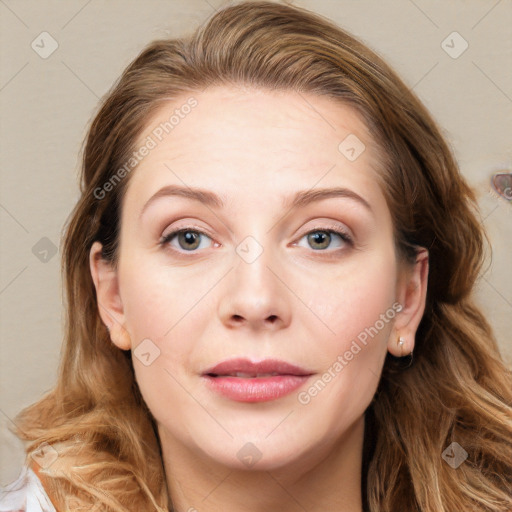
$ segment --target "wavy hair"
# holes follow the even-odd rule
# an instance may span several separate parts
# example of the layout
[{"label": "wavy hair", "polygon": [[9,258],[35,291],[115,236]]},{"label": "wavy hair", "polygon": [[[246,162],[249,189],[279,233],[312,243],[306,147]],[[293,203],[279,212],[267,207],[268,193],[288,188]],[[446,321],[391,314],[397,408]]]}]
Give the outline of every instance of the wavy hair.
[{"label": "wavy hair", "polygon": [[[369,128],[382,153],[381,186],[393,219],[395,242],[400,254],[410,261],[418,246],[429,249],[430,263],[426,308],[416,336],[414,359],[405,369],[401,359],[387,354],[379,387],[365,414],[362,489],[365,512],[437,512],[470,511],[503,512],[512,510],[512,371],[504,364],[489,324],[472,300],[472,291],[485,257],[485,235],[479,222],[474,193],[462,177],[454,157],[437,124],[413,92],[374,51],[324,17],[290,5],[264,1],[234,3],[218,11],[193,33],[185,38],[154,40],[134,59],[102,101],[84,140],[79,200],[67,220],[62,241],[62,270],[66,312],[65,337],[56,388],[17,415],[17,435],[26,442],[27,458],[45,442],[57,449],[60,457],[47,469],[39,472],[58,510],[80,510],[80,506],[108,511],[174,510],[167,488],[156,424],[139,392],[129,352],[115,348],[98,313],[99,308],[89,266],[89,252],[94,241],[103,243],[103,257],[117,266],[119,223],[123,196],[132,174],[128,174],[103,198],[96,193],[130,158],[145,126],[162,103],[216,85],[230,84],[320,95],[355,108]],[[442,452],[454,441],[467,451],[468,459],[456,470],[442,459]]]}]

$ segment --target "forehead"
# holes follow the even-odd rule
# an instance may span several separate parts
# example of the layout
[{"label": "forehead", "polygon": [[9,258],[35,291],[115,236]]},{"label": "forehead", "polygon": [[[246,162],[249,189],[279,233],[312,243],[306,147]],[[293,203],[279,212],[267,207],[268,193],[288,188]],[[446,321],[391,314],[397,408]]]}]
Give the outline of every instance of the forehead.
[{"label": "forehead", "polygon": [[180,97],[163,104],[150,119],[135,146],[139,147],[151,140],[151,148],[133,171],[125,200],[127,206],[138,207],[160,187],[170,184],[208,188],[231,201],[244,194],[245,201],[260,198],[263,192],[283,195],[315,186],[348,186],[374,201],[379,192],[375,177],[379,164],[379,151],[360,115],[351,107],[324,96],[288,91],[253,89],[241,89],[235,86],[220,86]]}]

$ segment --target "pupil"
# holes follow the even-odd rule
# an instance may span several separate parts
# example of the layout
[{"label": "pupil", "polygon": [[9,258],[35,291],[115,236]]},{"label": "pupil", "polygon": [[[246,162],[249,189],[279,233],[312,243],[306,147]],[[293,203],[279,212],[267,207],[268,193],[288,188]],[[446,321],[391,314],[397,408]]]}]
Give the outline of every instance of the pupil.
[{"label": "pupil", "polygon": [[[327,233],[323,232],[317,232],[311,235],[315,244],[321,244],[323,249],[326,245],[326,242],[328,246],[329,236]],[[324,241],[322,243],[322,239],[323,237]]]},{"label": "pupil", "polygon": [[[189,232],[190,231],[182,233],[182,237],[185,239],[185,243],[188,244],[190,249],[190,244],[194,244],[195,241],[197,247],[197,240],[199,239],[199,235],[197,233]],[[196,247],[191,247],[194,248]]]}]

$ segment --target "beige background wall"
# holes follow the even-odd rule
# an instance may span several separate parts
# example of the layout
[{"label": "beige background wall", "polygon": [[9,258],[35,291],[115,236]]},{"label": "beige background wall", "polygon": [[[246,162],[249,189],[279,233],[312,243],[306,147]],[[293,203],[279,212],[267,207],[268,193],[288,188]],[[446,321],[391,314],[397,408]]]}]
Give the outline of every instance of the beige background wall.
[{"label": "beige background wall", "polygon": [[[129,62],[151,39],[188,33],[225,2],[217,0],[152,0],[143,2],[112,0],[25,1],[0,0],[1,46],[0,52],[1,164],[0,220],[1,238],[0,306],[1,324],[0,407],[0,486],[16,478],[23,461],[22,445],[7,430],[7,426],[20,408],[38,399],[54,383],[62,334],[61,297],[58,250],[62,227],[77,198],[77,158],[86,127],[100,99]],[[512,2],[508,0],[414,0],[369,1],[365,0],[307,0],[294,2],[328,17],[354,33],[389,60],[431,110],[455,150],[465,176],[478,191],[482,220],[493,244],[493,261],[478,283],[478,298],[496,331],[503,354],[512,366],[512,204],[491,192],[490,179],[495,172],[512,169],[512,109]],[[459,56],[453,59],[465,46],[464,39],[469,47]],[[460,36],[447,38],[455,30]]]}]

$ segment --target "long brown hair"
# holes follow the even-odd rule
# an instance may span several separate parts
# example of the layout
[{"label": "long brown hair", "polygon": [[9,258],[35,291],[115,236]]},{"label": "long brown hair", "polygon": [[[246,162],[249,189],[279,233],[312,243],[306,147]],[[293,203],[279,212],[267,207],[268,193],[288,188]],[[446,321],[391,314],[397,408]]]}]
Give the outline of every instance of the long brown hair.
[{"label": "long brown hair", "polygon": [[[501,358],[489,324],[472,301],[472,290],[482,264],[485,237],[475,212],[476,202],[435,122],[413,92],[378,55],[332,22],[304,9],[274,2],[254,1],[235,4],[218,11],[189,38],[157,40],[148,45],[128,67],[104,99],[86,137],[81,178],[81,196],[68,221],[62,247],[62,265],[67,313],[63,353],[56,388],[17,416],[18,436],[27,441],[28,455],[45,442],[57,449],[60,458],[42,474],[58,508],[78,510],[70,499],[111,511],[171,510],[155,422],[144,403],[135,380],[130,355],[114,346],[101,320],[89,266],[89,251],[95,239],[103,243],[103,256],[115,266],[118,259],[119,221],[123,196],[133,171],[128,172],[107,194],[98,193],[131,158],[139,136],[162,101],[190,95],[212,85],[234,84],[318,94],[356,108],[383,152],[382,186],[394,223],[396,245],[404,257],[413,258],[417,246],[428,248],[430,265],[426,309],[416,337],[413,363],[403,369],[400,359],[387,354],[380,384],[366,415],[362,492],[365,509],[372,512],[510,511],[512,507],[512,375]],[[443,460],[443,450],[455,441],[469,454],[467,460],[456,470]]]}]

